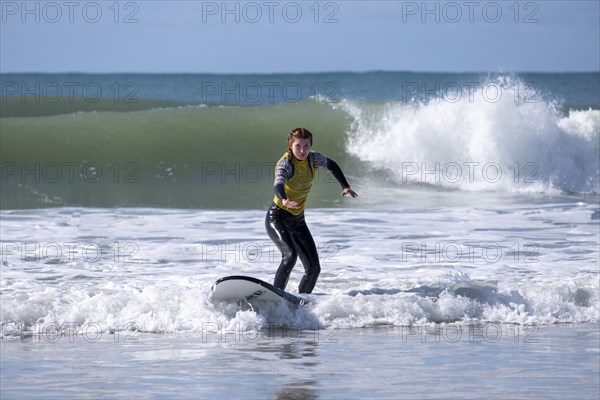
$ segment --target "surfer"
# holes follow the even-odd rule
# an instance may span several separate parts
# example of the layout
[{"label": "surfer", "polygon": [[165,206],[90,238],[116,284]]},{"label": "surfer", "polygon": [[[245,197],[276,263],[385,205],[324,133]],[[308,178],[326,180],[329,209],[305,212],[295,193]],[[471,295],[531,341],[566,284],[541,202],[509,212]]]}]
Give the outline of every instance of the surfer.
[{"label": "surfer", "polygon": [[305,203],[314,181],[316,167],[324,167],[328,169],[342,186],[342,196],[349,195],[354,198],[358,194],[352,190],[339,166],[332,160],[317,152],[311,151],[313,140],[312,133],[304,128],[297,128],[288,133],[288,149],[278,161],[275,168],[274,190],[275,194],[273,201],[267,212],[265,223],[268,235],[278,248],[283,256],[275,276],[274,286],[285,289],[292,270],[299,256],[305,270],[298,289],[299,293],[311,293],[315,285],[321,269],[316,246],[313,238],[306,224],[304,214]]}]

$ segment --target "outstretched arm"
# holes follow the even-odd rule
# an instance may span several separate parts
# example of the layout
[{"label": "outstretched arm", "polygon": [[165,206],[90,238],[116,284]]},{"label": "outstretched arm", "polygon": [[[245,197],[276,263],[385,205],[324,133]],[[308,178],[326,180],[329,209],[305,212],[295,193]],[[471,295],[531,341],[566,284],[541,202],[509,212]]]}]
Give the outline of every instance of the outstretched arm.
[{"label": "outstretched arm", "polygon": [[295,201],[289,200],[285,192],[285,183],[293,173],[293,171],[289,163],[286,163],[285,161],[277,166],[275,174],[274,189],[275,194],[282,204],[288,208],[293,209],[299,209],[299,204]]},{"label": "outstretched arm", "polygon": [[325,157],[326,161],[325,167],[330,170],[336,179],[341,185],[343,189],[342,196],[349,195],[354,198],[359,195],[351,189],[349,184],[346,179],[341,169],[337,163],[329,158]]},{"label": "outstretched arm", "polygon": [[274,186],[275,195],[279,198],[283,205],[291,209],[296,209],[300,206],[299,205],[296,201],[290,200],[286,196],[284,187],[285,181],[283,182],[277,182],[277,180]]}]

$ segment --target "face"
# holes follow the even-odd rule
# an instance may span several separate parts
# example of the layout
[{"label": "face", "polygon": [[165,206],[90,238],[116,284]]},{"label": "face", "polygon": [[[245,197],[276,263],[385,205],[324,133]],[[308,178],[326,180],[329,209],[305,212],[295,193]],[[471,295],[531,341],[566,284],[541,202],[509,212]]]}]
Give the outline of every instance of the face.
[{"label": "face", "polygon": [[294,139],[291,145],[292,153],[295,158],[300,161],[304,161],[307,157],[309,153],[311,147],[310,143],[310,139]]}]

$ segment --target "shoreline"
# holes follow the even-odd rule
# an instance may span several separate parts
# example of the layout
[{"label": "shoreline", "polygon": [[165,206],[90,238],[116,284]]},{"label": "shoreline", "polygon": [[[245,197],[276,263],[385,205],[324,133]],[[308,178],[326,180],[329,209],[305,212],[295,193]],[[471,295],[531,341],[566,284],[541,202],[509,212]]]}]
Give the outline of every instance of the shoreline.
[{"label": "shoreline", "polygon": [[153,334],[142,333],[132,341],[125,336],[106,335],[96,343],[64,340],[53,343],[31,340],[2,340],[2,398],[55,398],[67,396],[74,398],[93,396],[103,398],[154,398],[168,396],[187,398],[208,398],[215,395],[230,398],[299,398],[303,399],[364,397],[375,398],[489,398],[531,398],[594,399],[600,387],[598,357],[600,340],[600,325],[595,323],[541,325],[529,339],[523,334],[515,341],[513,324],[499,324],[503,330],[514,333],[499,340],[457,340],[449,336],[450,330],[438,336],[429,331],[425,340],[421,335],[409,335],[399,327],[389,327],[291,332],[287,334],[273,330],[261,337],[237,334],[232,330],[219,335],[201,333]]}]

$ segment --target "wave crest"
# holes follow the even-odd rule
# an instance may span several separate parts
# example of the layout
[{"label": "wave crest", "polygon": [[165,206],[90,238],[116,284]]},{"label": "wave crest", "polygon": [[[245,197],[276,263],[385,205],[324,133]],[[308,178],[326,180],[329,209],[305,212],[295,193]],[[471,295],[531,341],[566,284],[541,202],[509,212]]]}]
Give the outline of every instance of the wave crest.
[{"label": "wave crest", "polygon": [[[500,77],[493,81],[484,83],[475,88],[463,88],[462,95],[432,97],[428,100],[408,103],[395,102],[372,104],[346,101],[339,106],[354,118],[347,143],[347,151],[376,169],[386,171],[398,184],[413,183],[440,186],[444,188],[471,191],[550,192],[599,193],[599,149],[600,111],[591,109],[583,111],[569,110],[566,116],[560,110],[560,105],[551,100],[543,100],[540,94],[532,92],[523,93],[524,83],[515,78]],[[492,86],[495,91],[494,95],[489,94]]]}]

